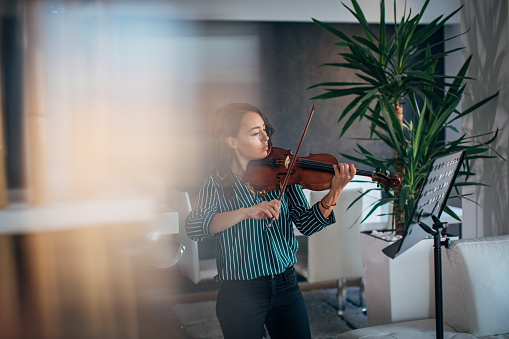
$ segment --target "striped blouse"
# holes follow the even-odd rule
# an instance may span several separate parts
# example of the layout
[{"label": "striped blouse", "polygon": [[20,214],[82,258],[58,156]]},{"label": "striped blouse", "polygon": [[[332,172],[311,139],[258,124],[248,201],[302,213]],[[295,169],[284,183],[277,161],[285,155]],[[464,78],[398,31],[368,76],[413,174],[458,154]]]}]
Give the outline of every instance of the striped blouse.
[{"label": "striped blouse", "polygon": [[328,218],[324,218],[317,204],[310,207],[300,185],[288,185],[282,200],[279,219],[275,220],[270,228],[266,226],[270,219],[246,219],[223,231],[216,234],[209,234],[209,226],[215,214],[236,210],[242,207],[247,208],[265,201],[270,201],[279,197],[279,190],[271,191],[262,197],[253,194],[241,180],[235,177],[234,191],[237,199],[227,200],[224,195],[220,176],[214,175],[207,178],[199,192],[191,212],[186,219],[186,227],[187,235],[193,240],[197,241],[207,238],[216,238],[216,260],[218,275],[213,279],[217,281],[232,280],[247,280],[262,276],[283,273],[288,266],[295,264],[298,244],[294,234],[292,221],[302,234],[309,236],[336,222],[332,212]]}]

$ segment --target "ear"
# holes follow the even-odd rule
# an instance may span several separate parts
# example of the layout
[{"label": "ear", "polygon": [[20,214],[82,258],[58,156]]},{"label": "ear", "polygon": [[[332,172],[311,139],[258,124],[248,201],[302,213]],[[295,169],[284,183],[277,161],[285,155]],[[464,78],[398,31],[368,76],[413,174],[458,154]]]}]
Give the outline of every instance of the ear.
[{"label": "ear", "polygon": [[234,137],[230,136],[229,135],[226,139],[226,144],[230,147],[234,149],[237,149],[238,147],[236,143],[236,139]]}]

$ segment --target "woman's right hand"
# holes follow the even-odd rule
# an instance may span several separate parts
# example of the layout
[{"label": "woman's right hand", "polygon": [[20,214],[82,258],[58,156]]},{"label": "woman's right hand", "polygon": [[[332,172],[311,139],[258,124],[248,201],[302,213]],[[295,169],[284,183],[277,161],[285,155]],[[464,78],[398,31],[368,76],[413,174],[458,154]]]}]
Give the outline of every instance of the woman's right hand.
[{"label": "woman's right hand", "polygon": [[279,200],[275,199],[270,201],[264,201],[258,204],[248,208],[246,208],[246,217],[250,219],[254,219],[258,220],[268,218],[273,218],[278,219],[280,211],[281,204]]}]

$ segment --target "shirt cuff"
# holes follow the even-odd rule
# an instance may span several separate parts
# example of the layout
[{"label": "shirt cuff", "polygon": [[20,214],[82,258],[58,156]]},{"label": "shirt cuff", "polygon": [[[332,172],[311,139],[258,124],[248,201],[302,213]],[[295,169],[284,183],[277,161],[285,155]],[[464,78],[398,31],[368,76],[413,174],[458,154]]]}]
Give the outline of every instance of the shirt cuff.
[{"label": "shirt cuff", "polygon": [[313,205],[312,209],[317,221],[321,224],[326,225],[330,225],[336,222],[335,217],[333,209],[328,217],[329,218],[325,218],[322,213],[319,207],[320,201],[319,201]]},{"label": "shirt cuff", "polygon": [[210,214],[205,216],[203,223],[204,223],[203,228],[205,237],[207,238],[211,238],[213,239],[218,237],[221,232],[214,234],[210,234],[210,229],[209,231],[210,225],[215,214],[213,213]]}]

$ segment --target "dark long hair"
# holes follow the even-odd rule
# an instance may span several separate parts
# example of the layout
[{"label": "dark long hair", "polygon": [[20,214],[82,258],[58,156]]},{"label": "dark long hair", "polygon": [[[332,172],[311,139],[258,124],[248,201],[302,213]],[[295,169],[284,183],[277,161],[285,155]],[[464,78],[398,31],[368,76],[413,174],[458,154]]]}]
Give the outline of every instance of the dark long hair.
[{"label": "dark long hair", "polygon": [[226,144],[226,139],[230,136],[237,137],[241,124],[242,120],[246,112],[254,112],[258,113],[265,123],[266,132],[269,138],[268,143],[270,148],[272,145],[272,137],[274,129],[260,109],[247,103],[232,103],[218,109],[213,116],[211,133],[212,139],[212,145],[214,169],[215,174],[219,175],[223,180],[223,186],[225,197],[232,200],[235,196],[233,187],[234,181],[234,175],[231,170],[231,166],[235,156],[234,150]]}]

